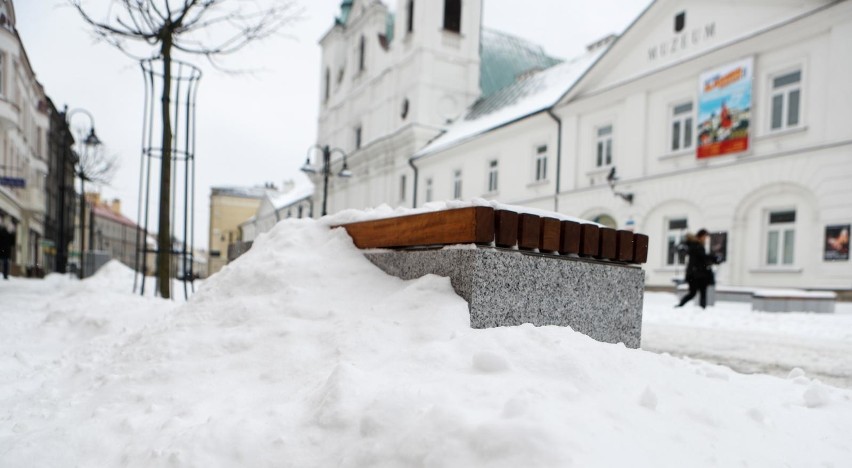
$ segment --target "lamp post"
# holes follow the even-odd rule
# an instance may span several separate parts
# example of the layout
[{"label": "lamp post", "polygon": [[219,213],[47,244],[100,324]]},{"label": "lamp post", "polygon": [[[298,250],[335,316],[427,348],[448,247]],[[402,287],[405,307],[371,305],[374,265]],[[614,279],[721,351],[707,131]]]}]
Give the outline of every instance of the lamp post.
[{"label": "lamp post", "polygon": [[[352,176],[352,172],[348,169],[347,158],[347,154],[342,150],[338,148],[331,148],[327,145],[322,146],[318,145],[314,145],[308,149],[306,161],[301,170],[306,173],[311,174],[315,174],[319,172],[323,178],[323,199],[321,216],[327,215],[327,203],[328,181],[331,174],[331,155],[336,152],[342,155],[343,159],[343,165],[340,171],[336,175],[337,177],[348,178]],[[311,164],[311,154],[312,150],[318,150],[322,152],[323,163],[319,169]]]},{"label": "lamp post", "polygon": [[[70,111],[65,112],[66,123],[70,126],[70,121],[72,116],[79,113],[87,116],[89,120],[89,126],[88,135],[82,141],[78,141],[79,148],[78,153],[78,161],[76,171],[81,183],[80,204],[80,263],[79,274],[80,280],[84,278],[85,227],[85,181],[89,178],[83,163],[89,159],[89,153],[97,149],[102,143],[95,133],[94,123],[94,119],[91,113],[84,109],[77,108]],[[85,132],[81,130],[81,134]]]}]

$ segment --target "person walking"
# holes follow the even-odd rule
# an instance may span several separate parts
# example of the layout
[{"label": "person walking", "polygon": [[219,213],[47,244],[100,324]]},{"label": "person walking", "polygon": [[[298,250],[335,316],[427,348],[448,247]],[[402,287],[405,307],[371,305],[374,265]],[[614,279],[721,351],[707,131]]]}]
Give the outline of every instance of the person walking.
[{"label": "person walking", "polygon": [[687,234],[686,239],[683,245],[687,252],[688,258],[686,273],[686,281],[689,287],[689,291],[675,307],[682,307],[699,293],[699,303],[702,308],[706,308],[707,290],[708,286],[715,283],[713,272],[711,268],[713,264],[717,263],[715,256],[708,254],[705,249],[705,245],[709,234],[706,229],[700,229],[695,235]]},{"label": "person walking", "polygon": [[7,222],[5,216],[0,221],[0,267],[2,267],[3,278],[7,281],[9,276],[10,260],[11,254],[15,244],[15,234],[7,226]]}]

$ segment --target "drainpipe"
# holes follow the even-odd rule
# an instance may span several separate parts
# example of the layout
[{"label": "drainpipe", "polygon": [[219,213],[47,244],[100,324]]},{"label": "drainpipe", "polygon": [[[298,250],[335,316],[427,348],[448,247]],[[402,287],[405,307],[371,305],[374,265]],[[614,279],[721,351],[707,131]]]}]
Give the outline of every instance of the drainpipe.
[{"label": "drainpipe", "polygon": [[413,183],[413,204],[412,208],[417,208],[417,199],[418,177],[418,169],[415,165],[413,156],[408,161],[414,172]]},{"label": "drainpipe", "polygon": [[562,120],[554,114],[552,108],[548,108],[547,113],[552,119],[556,121],[558,129],[557,140],[557,151],[556,174],[556,185],[554,197],[554,211],[559,212],[559,196],[561,189],[561,167],[562,145]]}]

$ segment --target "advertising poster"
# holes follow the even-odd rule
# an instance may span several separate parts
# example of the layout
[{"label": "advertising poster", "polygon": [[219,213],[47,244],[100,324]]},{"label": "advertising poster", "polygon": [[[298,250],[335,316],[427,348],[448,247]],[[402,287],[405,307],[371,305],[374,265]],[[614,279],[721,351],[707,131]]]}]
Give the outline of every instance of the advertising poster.
[{"label": "advertising poster", "polygon": [[704,73],[700,77],[700,85],[698,99],[697,133],[698,137],[697,154],[698,159],[727,155],[747,151],[749,147],[750,126],[752,102],[753,58],[747,58]]},{"label": "advertising poster", "polygon": [[825,235],[824,260],[829,261],[836,261],[849,260],[849,242],[850,224],[844,225],[832,225],[826,227]]},{"label": "advertising poster", "polygon": [[727,255],[727,232],[715,232],[710,234],[710,250],[711,254],[715,255],[719,263],[725,262]]}]

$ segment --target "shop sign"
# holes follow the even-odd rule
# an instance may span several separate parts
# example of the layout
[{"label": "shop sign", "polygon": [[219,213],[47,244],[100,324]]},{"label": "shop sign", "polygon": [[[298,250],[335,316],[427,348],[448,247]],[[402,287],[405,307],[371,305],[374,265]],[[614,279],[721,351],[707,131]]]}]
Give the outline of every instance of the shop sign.
[{"label": "shop sign", "polygon": [[752,100],[753,70],[753,58],[750,57],[709,71],[700,75],[698,101],[697,136],[698,134],[697,158],[701,159],[744,152],[749,149]]},{"label": "shop sign", "polygon": [[0,177],[0,186],[7,186],[15,188],[26,188],[26,180],[22,178],[6,177]]}]

